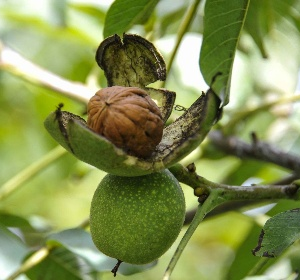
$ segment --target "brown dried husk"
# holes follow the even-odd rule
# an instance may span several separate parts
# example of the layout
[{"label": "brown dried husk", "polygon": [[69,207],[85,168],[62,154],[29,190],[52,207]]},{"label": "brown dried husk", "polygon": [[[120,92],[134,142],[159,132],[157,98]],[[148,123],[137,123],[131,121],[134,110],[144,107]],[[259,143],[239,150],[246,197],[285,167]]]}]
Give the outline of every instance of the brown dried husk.
[{"label": "brown dried husk", "polygon": [[118,147],[123,149],[129,154],[139,157],[146,158],[151,155],[162,138],[164,124],[160,110],[155,103],[147,93],[147,92],[137,87],[128,87],[114,86],[99,90],[90,100],[88,104],[88,117],[87,124],[92,130],[109,140]]}]

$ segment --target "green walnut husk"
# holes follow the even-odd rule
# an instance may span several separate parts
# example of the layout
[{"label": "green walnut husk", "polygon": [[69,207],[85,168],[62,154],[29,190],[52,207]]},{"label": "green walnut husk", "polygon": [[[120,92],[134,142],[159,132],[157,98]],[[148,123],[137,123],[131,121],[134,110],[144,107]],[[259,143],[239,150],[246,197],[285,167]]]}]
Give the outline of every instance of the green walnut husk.
[{"label": "green walnut husk", "polygon": [[[86,121],[74,114],[58,109],[49,115],[45,121],[45,127],[53,138],[66,149],[79,159],[108,173],[120,176],[141,176],[169,168],[199,146],[219,117],[220,113],[220,100],[213,90],[209,89],[206,93],[202,94],[182,115],[171,124],[164,128],[162,139],[150,157],[145,159],[132,156],[116,146],[103,137],[90,130],[87,126]],[[116,35],[107,38],[100,45],[96,54],[96,60],[99,66],[103,69],[108,82],[108,86],[130,86],[139,87],[147,92],[157,104],[162,114],[162,118],[165,124],[172,111],[175,99],[175,93],[164,89],[154,89],[146,85],[166,78],[166,69],[164,59],[152,44],[140,36],[124,34],[123,41]]]},{"label": "green walnut husk", "polygon": [[124,176],[139,176],[148,174],[162,170],[171,166],[187,155],[193,150],[199,146],[209,131],[216,119],[219,104],[219,100],[214,93],[209,92],[204,94],[180,117],[176,121],[165,128],[163,134],[162,140],[151,157],[147,159],[142,159],[126,154],[126,152],[116,146],[103,137],[90,130],[87,126],[86,121],[71,113],[63,111],[51,113],[45,121],[45,127],[53,138],[76,157],[81,160],[102,170],[115,175]]},{"label": "green walnut husk", "polygon": [[90,213],[90,228],[92,237],[95,244],[100,251],[109,256],[128,263],[135,264],[145,264],[153,261],[157,259],[166,252],[176,239],[183,225],[185,214],[185,202],[183,193],[177,179],[167,170],[140,177],[122,177],[109,174],[101,181],[93,197]]}]

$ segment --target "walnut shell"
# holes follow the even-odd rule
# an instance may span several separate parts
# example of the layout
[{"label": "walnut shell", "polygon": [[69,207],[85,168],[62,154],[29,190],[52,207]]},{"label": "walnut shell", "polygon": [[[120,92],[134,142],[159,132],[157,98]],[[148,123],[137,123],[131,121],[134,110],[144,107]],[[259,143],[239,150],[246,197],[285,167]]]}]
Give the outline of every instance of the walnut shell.
[{"label": "walnut shell", "polygon": [[111,86],[113,87],[104,88],[98,91],[89,101],[87,110],[88,114],[87,125],[94,131],[109,140],[118,147],[124,150],[129,154],[139,157],[145,158],[150,156],[162,138],[164,124],[160,110],[147,92],[137,87],[131,87]]}]

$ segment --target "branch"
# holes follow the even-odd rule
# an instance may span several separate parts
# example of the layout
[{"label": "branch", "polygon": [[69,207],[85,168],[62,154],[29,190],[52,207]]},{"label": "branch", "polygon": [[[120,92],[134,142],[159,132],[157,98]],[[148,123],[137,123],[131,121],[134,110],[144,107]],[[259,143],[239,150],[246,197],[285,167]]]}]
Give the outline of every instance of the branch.
[{"label": "branch", "polygon": [[195,195],[199,197],[198,200],[200,202],[195,215],[188,229],[179,244],[174,254],[164,275],[163,280],[169,280],[170,276],[176,265],[183,251],[199,224],[205,217],[210,212],[215,208],[225,202],[243,200],[288,199],[300,200],[300,195],[299,191],[300,185],[300,180],[288,185],[262,185],[240,186],[233,186],[215,183],[208,180],[198,175],[197,174],[193,163],[186,168],[179,164],[176,164],[169,169],[177,179],[177,180],[190,186],[194,189]]},{"label": "branch", "polygon": [[270,162],[282,167],[292,170],[300,177],[300,157],[286,152],[265,142],[259,141],[254,134],[252,136],[252,142],[253,143],[249,144],[235,137],[230,136],[228,137],[224,136],[221,131],[211,131],[209,134],[209,138],[212,143],[218,148],[229,154],[234,155],[242,159],[247,158],[255,159],[267,162]]},{"label": "branch", "polygon": [[[276,101],[268,101],[251,108],[246,108],[243,110],[235,113],[229,121],[223,128],[226,131],[230,130],[231,132],[234,127],[242,121],[240,120],[244,120],[260,112],[269,111],[274,107],[280,105],[288,103],[298,102],[300,99],[300,95],[297,91],[294,95],[290,96],[284,96],[275,100]],[[279,95],[283,95],[281,91],[278,91]],[[270,90],[273,91],[273,89]]]},{"label": "branch", "polygon": [[86,104],[91,96],[94,94],[95,90],[89,88],[85,85],[81,83],[67,80],[44,69],[38,66],[26,59],[16,52],[5,46],[1,45],[0,41],[0,69],[9,72],[14,75],[20,77],[29,82],[33,84],[53,90],[62,94],[72,99],[80,102]]},{"label": "branch", "polygon": [[49,152],[44,156],[38,160],[34,162],[28,166],[23,170],[10,179],[0,187],[0,201],[4,200],[17,190],[21,188],[28,180],[30,180],[46,168],[52,163],[64,155],[68,152],[63,148],[60,146],[58,146]]},{"label": "branch", "polygon": [[[222,204],[211,211],[206,217],[212,217],[226,212],[233,211],[239,211],[243,208],[253,207],[255,206],[256,207],[261,204],[270,203],[270,200],[259,200],[259,203],[256,199],[252,200],[249,199],[247,200],[229,201],[229,202]],[[293,174],[274,182],[273,182],[268,185],[288,185],[295,181],[296,180],[300,177]],[[195,215],[197,209],[195,208],[186,212],[184,224],[187,225],[191,223],[193,218]]]},{"label": "branch", "polygon": [[289,199],[300,200],[300,194],[298,190],[300,186],[300,182],[296,181],[290,184],[286,185],[261,185],[239,186],[233,186],[212,182],[198,175],[194,170],[190,171],[186,168],[179,164],[176,164],[169,169],[177,179],[177,180],[190,186],[194,189],[194,194],[200,198],[198,199],[204,199],[213,191],[218,190],[220,196],[224,202],[240,200],[255,200],[278,199]]}]

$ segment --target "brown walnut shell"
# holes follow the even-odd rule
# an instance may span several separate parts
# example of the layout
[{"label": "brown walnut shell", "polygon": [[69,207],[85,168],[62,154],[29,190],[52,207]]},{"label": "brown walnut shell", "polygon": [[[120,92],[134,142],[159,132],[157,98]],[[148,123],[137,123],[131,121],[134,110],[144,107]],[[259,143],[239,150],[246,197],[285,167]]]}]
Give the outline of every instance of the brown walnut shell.
[{"label": "brown walnut shell", "polygon": [[113,87],[104,88],[98,91],[89,101],[87,110],[88,114],[87,125],[95,132],[103,136],[110,141],[116,146],[124,150],[129,154],[139,157],[145,158],[151,156],[156,147],[162,139],[163,129],[164,124],[160,110],[155,103],[147,93],[147,92],[137,87],[131,87],[111,86]]}]

